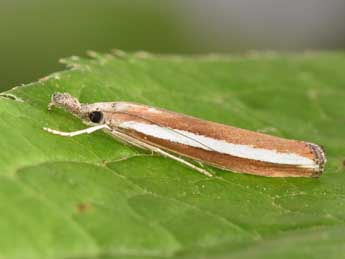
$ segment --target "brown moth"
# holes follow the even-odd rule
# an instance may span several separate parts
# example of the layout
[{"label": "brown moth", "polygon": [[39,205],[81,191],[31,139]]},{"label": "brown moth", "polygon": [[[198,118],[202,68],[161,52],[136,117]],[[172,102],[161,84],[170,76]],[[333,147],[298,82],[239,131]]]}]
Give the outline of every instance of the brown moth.
[{"label": "brown moth", "polygon": [[326,160],[325,154],[320,146],[305,141],[291,140],[225,125],[200,119],[194,117],[144,105],[126,102],[105,102],[90,104],[81,104],[78,100],[67,93],[55,93],[48,107],[50,109],[54,106],[62,108],[80,118],[84,123],[94,125],[86,129],[73,132],[63,132],[47,128],[43,128],[54,134],[70,137],[96,131],[101,129],[120,140],[135,146],[152,151],[175,160],[208,176],[213,176],[210,172],[182,158],[186,157],[218,168],[235,172],[272,177],[319,177],[323,171]]}]

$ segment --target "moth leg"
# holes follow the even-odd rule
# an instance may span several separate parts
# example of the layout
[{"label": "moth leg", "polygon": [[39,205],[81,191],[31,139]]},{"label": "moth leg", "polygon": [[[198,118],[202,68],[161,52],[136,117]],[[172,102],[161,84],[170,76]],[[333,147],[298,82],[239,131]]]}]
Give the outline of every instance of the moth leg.
[{"label": "moth leg", "polygon": [[209,172],[206,170],[191,163],[177,156],[176,156],[164,151],[164,150],[154,147],[152,148],[156,148],[153,151],[158,153],[166,157],[168,157],[189,167],[209,177],[213,177],[213,175]]},{"label": "moth leg", "polygon": [[211,173],[206,170],[195,165],[179,157],[169,153],[161,149],[151,145],[138,140],[134,138],[113,129],[112,133],[120,139],[129,143],[137,147],[149,150],[153,152],[155,152],[163,156],[170,158],[187,166],[209,177],[214,177]]},{"label": "moth leg", "polygon": [[145,150],[149,149],[147,147],[142,144],[145,144],[141,142],[136,139],[125,134],[116,130],[112,129],[111,131],[112,135],[122,142],[126,144],[140,148]]},{"label": "moth leg", "polygon": [[65,132],[52,129],[48,128],[42,128],[46,131],[53,134],[62,136],[71,137],[84,134],[90,134],[98,130],[103,129],[111,130],[112,135],[125,142],[137,147],[161,154],[163,156],[170,158],[183,164],[209,177],[213,177],[213,175],[207,171],[177,156],[171,154],[161,149],[151,145],[138,140],[134,138],[115,130],[113,130],[105,124],[101,125],[97,125],[92,127],[77,131],[71,132]]},{"label": "moth leg", "polygon": [[53,134],[62,136],[71,137],[84,134],[90,134],[98,130],[103,129],[111,129],[105,124],[101,124],[103,125],[98,125],[88,128],[81,130],[70,132],[65,132],[56,130],[49,128],[44,127],[43,130],[47,131],[48,132]]}]

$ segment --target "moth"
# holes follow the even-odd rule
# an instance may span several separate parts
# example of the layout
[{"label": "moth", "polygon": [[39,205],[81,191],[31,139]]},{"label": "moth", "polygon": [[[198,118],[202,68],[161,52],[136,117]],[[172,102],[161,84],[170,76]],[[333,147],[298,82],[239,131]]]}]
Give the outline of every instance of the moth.
[{"label": "moth", "polygon": [[74,97],[67,93],[54,93],[48,106],[49,111],[53,106],[62,108],[79,118],[91,127],[82,130],[71,132],[64,132],[48,128],[44,128],[47,132],[63,136],[71,137],[83,134],[89,134],[98,130],[102,130],[119,140],[134,146],[154,152],[177,161],[211,178],[213,175],[203,167],[191,162],[192,160],[228,171],[271,177],[319,177],[323,171],[326,160],[325,153],[321,147],[313,143],[283,138],[212,122],[159,108],[128,102],[102,102],[90,104],[82,104]]}]

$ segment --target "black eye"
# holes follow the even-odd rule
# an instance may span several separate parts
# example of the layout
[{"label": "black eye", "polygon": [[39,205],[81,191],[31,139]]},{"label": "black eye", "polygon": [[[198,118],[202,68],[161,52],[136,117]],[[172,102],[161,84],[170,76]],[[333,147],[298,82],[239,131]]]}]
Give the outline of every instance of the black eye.
[{"label": "black eye", "polygon": [[100,112],[98,111],[94,111],[90,113],[89,114],[89,119],[94,123],[98,123],[102,120],[103,116],[104,115]]}]

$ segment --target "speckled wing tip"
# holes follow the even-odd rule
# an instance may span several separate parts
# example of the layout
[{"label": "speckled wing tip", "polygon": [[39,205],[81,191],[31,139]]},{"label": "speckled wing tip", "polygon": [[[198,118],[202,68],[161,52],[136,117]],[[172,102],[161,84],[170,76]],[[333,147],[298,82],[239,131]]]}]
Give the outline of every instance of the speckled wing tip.
[{"label": "speckled wing tip", "polygon": [[316,144],[308,142],[306,142],[306,143],[312,151],[314,154],[315,158],[313,159],[316,164],[317,166],[318,164],[318,168],[315,172],[315,173],[314,177],[318,177],[323,173],[327,159],[323,148],[320,146]]}]

